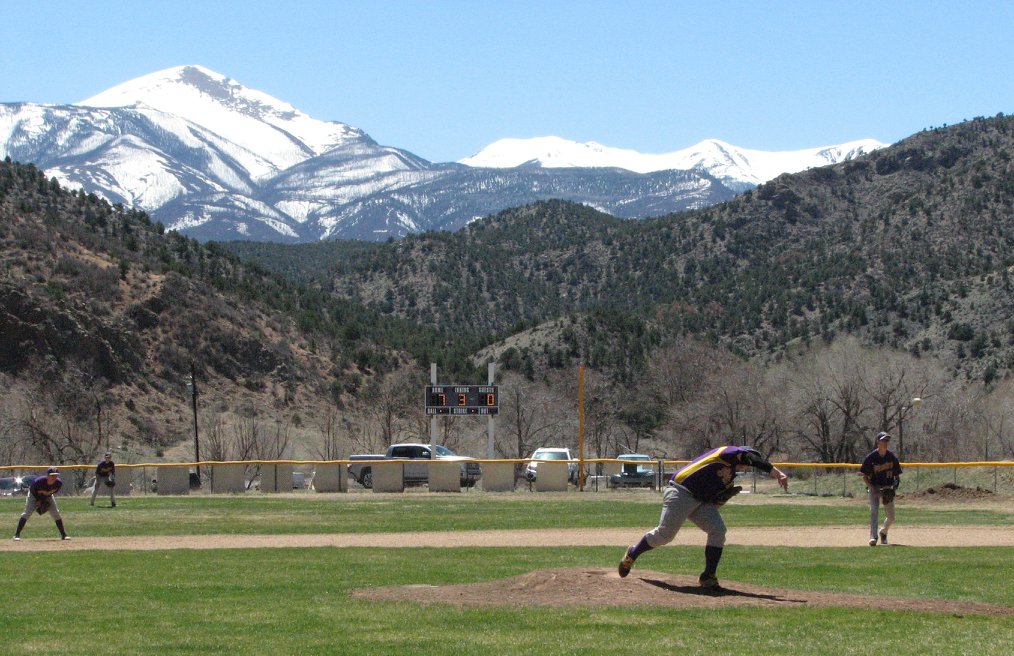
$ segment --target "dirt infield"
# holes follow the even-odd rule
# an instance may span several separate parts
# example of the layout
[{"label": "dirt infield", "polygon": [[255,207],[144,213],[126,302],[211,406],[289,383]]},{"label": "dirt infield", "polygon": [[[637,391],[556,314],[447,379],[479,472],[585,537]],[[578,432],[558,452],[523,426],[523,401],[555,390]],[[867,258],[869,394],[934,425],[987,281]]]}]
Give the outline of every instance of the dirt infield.
[{"label": "dirt infield", "polygon": [[[22,542],[0,541],[0,552],[55,550],[131,550],[348,547],[394,548],[399,547],[522,547],[545,546],[610,546],[622,548],[636,541],[643,533],[643,529],[558,529],[377,533],[274,535],[213,535],[90,537],[75,537],[65,542],[58,539],[52,526],[33,527]],[[862,547],[868,550],[866,528],[857,526],[830,526],[824,527],[762,528],[729,528],[727,540],[730,545],[809,547]],[[897,526],[891,532],[892,548],[919,547],[999,546],[1014,547],[1014,527],[984,526]],[[704,545],[706,536],[699,530],[687,530],[680,533],[673,545]]]},{"label": "dirt infield", "polygon": [[363,589],[352,592],[353,597],[372,600],[409,601],[426,604],[438,603],[472,606],[515,606],[534,605],[557,606],[658,606],[675,608],[778,607],[786,608],[831,607],[942,613],[957,615],[1014,616],[1014,607],[933,599],[857,595],[772,588],[730,581],[722,581],[722,589],[704,590],[698,586],[696,578],[643,570],[634,572],[622,580],[614,570],[592,569],[554,569],[533,572],[507,579],[473,584],[440,586],[418,585]]}]

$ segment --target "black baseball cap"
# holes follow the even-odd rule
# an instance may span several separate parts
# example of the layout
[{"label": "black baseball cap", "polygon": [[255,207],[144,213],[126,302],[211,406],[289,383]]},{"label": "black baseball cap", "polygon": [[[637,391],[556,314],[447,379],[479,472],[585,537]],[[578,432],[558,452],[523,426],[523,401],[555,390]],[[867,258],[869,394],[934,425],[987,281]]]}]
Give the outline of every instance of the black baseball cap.
[{"label": "black baseball cap", "polygon": [[890,441],[891,437],[891,435],[883,431],[878,433],[877,437],[877,441]]},{"label": "black baseball cap", "polygon": [[57,475],[59,474],[59,470],[55,467],[49,467],[47,470],[47,475]]}]

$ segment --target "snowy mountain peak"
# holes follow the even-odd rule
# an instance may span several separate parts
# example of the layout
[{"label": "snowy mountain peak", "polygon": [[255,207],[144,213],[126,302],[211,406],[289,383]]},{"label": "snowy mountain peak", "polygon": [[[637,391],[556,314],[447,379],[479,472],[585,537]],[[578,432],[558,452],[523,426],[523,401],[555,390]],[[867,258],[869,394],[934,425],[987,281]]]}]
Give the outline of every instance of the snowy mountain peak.
[{"label": "snowy mountain peak", "polygon": [[114,107],[134,108],[141,112],[147,109],[182,118],[266,158],[276,172],[348,141],[365,137],[361,131],[341,123],[320,121],[301,112],[289,104],[266,93],[245,87],[228,77],[198,65],[186,65],[151,73],[120,84],[76,104],[80,106],[109,108]]},{"label": "snowy mountain peak", "polygon": [[763,183],[779,175],[845,161],[887,145],[868,138],[839,145],[792,151],[773,152],[744,149],[716,139],[708,139],[688,148],[664,154],[647,154],[632,150],[607,147],[595,142],[580,143],[552,136],[526,139],[500,139],[472,156],[458,162],[472,167],[511,168],[522,166],[535,166],[549,168],[576,167],[617,167],[640,173],[670,170],[704,169],[724,181],[743,188]]},{"label": "snowy mountain peak", "polygon": [[200,104],[217,103],[244,114],[262,119],[266,114],[293,115],[298,112],[289,104],[258,91],[247,89],[230,78],[198,65],[187,65],[167,69],[139,77],[120,84],[76,104],[93,107],[126,107],[147,106],[167,113],[186,115],[182,102],[191,103],[196,100]]}]

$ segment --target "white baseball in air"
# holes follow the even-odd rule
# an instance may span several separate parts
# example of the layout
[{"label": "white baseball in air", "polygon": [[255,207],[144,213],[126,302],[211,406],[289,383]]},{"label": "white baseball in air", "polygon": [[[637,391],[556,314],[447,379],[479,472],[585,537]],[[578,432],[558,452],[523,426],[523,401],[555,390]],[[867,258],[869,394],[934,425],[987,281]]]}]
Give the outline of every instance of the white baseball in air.
[{"label": "white baseball in air", "polygon": [[912,404],[914,407],[918,407],[922,403],[922,399],[920,397],[916,397],[912,399]]}]

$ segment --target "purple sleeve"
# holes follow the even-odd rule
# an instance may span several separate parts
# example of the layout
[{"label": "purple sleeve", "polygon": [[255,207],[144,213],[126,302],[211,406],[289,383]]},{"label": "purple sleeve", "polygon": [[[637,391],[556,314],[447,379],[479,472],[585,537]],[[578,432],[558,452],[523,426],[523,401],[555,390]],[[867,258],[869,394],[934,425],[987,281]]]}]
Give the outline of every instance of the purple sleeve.
[{"label": "purple sleeve", "polygon": [[721,456],[730,456],[733,460],[728,460],[732,465],[742,464],[757,468],[767,473],[771,472],[773,468],[772,464],[760,456],[755,450],[751,449],[733,446],[726,449]]}]

